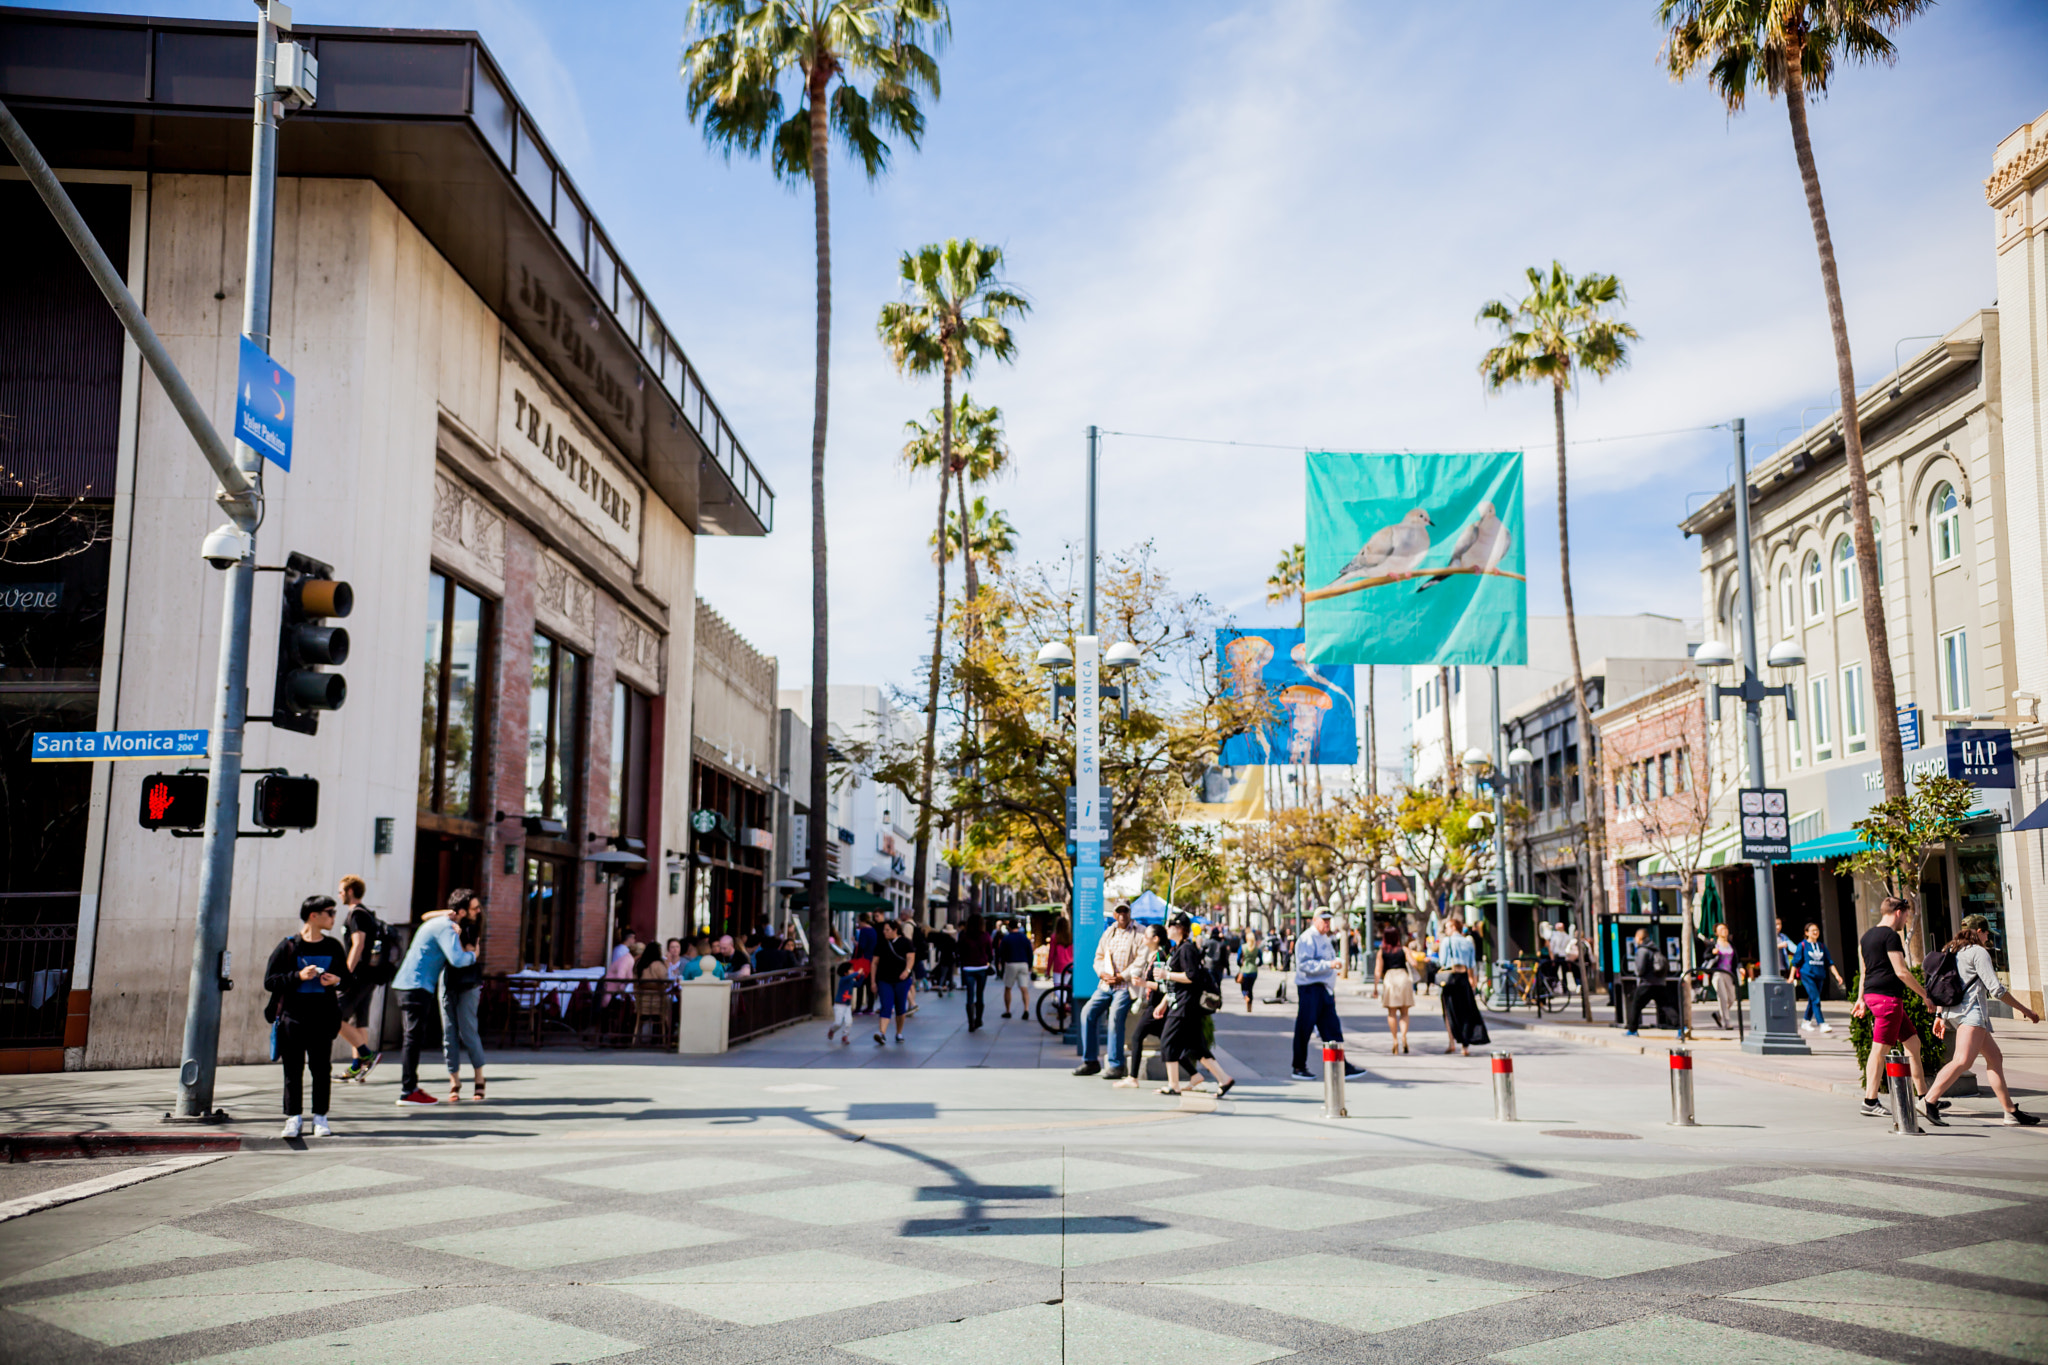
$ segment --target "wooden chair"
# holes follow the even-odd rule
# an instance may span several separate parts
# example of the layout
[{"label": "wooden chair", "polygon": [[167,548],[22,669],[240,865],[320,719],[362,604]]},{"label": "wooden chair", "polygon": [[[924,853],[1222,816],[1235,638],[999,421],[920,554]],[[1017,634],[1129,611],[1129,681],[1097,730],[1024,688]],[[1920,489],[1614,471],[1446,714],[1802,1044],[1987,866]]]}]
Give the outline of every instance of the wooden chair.
[{"label": "wooden chair", "polygon": [[655,1026],[655,1036],[664,1050],[673,1048],[676,1017],[676,1007],[670,996],[667,981],[637,981],[634,987],[633,1033],[630,1046],[638,1046],[646,1023],[652,1021]]}]

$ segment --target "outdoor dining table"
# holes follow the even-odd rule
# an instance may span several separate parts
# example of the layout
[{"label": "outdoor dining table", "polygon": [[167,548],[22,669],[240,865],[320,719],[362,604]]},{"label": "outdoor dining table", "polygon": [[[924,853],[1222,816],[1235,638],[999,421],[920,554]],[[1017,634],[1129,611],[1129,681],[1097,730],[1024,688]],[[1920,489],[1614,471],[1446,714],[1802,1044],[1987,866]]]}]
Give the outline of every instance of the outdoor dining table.
[{"label": "outdoor dining table", "polygon": [[603,981],[606,971],[604,967],[544,970],[528,968],[506,974],[513,998],[522,1007],[530,1007],[542,999],[547,999],[565,1019],[576,989],[583,983]]}]

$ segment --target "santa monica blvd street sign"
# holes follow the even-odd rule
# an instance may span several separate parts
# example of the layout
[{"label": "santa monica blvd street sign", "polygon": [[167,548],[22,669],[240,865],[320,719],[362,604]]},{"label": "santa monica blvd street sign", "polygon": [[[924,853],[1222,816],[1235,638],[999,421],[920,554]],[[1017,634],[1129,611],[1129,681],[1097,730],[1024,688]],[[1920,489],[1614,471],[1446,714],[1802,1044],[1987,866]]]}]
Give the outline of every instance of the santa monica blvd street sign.
[{"label": "santa monica blvd street sign", "polygon": [[31,758],[32,762],[156,759],[183,757],[202,758],[207,756],[209,731],[204,729],[118,732],[38,732],[33,735]]}]

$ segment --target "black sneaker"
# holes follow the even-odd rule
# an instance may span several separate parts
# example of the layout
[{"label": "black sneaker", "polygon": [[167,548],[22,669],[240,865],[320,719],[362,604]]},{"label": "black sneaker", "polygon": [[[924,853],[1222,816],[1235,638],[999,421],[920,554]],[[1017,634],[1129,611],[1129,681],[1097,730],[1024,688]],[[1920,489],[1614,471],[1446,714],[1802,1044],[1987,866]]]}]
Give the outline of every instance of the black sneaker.
[{"label": "black sneaker", "polygon": [[1102,1069],[1099,1061],[1093,1060],[1087,1060],[1072,1070],[1072,1074],[1076,1076],[1091,1076],[1099,1073]]},{"label": "black sneaker", "polygon": [[1951,1106],[1952,1102],[1945,1099],[1937,1099],[1933,1100],[1923,1101],[1925,1108],[1936,1111],[1944,1110]]},{"label": "black sneaker", "polygon": [[1364,1077],[1367,1073],[1366,1069],[1347,1063],[1345,1069],[1345,1074],[1347,1078]]},{"label": "black sneaker", "polygon": [[1312,1081],[1317,1079],[1315,1075],[1307,1070],[1297,1068],[1290,1071],[1292,1078],[1298,1080]]},{"label": "black sneaker", "polygon": [[1123,1067],[1112,1067],[1102,1073],[1103,1079],[1113,1081],[1125,1079],[1127,1074]]},{"label": "black sneaker", "polygon": [[1947,1126],[1945,1121],[1940,1115],[1941,1102],[1937,1100],[1930,1102],[1923,1102],[1922,1107],[1924,1121],[1934,1126]]},{"label": "black sneaker", "polygon": [[2041,1121],[2038,1116],[2026,1113],[2016,1106],[2004,1114],[2003,1123],[2007,1126],[2037,1126]]},{"label": "black sneaker", "polygon": [[1887,1107],[1876,1099],[1864,1099],[1860,1105],[1859,1113],[1865,1116],[1884,1117],[1888,1115]]}]

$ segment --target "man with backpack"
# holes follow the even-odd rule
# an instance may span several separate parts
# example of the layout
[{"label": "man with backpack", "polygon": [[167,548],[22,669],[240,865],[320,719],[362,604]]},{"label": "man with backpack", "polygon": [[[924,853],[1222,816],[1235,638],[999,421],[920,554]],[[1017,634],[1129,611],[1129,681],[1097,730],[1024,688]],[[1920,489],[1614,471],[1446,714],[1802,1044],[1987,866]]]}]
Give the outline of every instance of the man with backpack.
[{"label": "man with backpack", "polygon": [[1657,1003],[1661,1017],[1661,1000],[1667,992],[1668,958],[1653,945],[1648,929],[1639,928],[1634,935],[1635,959],[1633,964],[1636,981],[1631,1000],[1628,1025],[1625,1031],[1628,1036],[1638,1036],[1644,1006]]},{"label": "man with backpack", "polygon": [[334,926],[336,902],[328,896],[307,897],[299,910],[303,929],[279,942],[266,964],[264,984],[271,997],[264,1017],[273,1024],[273,1054],[283,1067],[283,1138],[299,1138],[303,1128],[304,1074],[309,1065],[312,1071],[312,1120],[314,1137],[332,1136],[327,1117],[331,1087],[330,1055],[340,1022],[336,988],[345,988],[350,980],[344,947],[327,933]]},{"label": "man with backpack", "polygon": [[392,984],[400,993],[403,1028],[401,1091],[397,1104],[411,1106],[433,1105],[439,1101],[419,1086],[419,1059],[429,1021],[439,1017],[438,983],[447,966],[465,967],[476,961],[476,954],[461,943],[458,919],[476,913],[482,902],[471,889],[461,887],[450,895],[448,912],[435,914],[419,926]]},{"label": "man with backpack", "polygon": [[352,873],[340,879],[340,914],[343,919],[343,941],[346,947],[349,985],[339,998],[339,1034],[352,1048],[354,1057],[341,1079],[362,1082],[382,1057],[368,1047],[367,1023],[375,990],[391,981],[396,969],[394,935],[362,902],[367,888],[363,878]]}]

